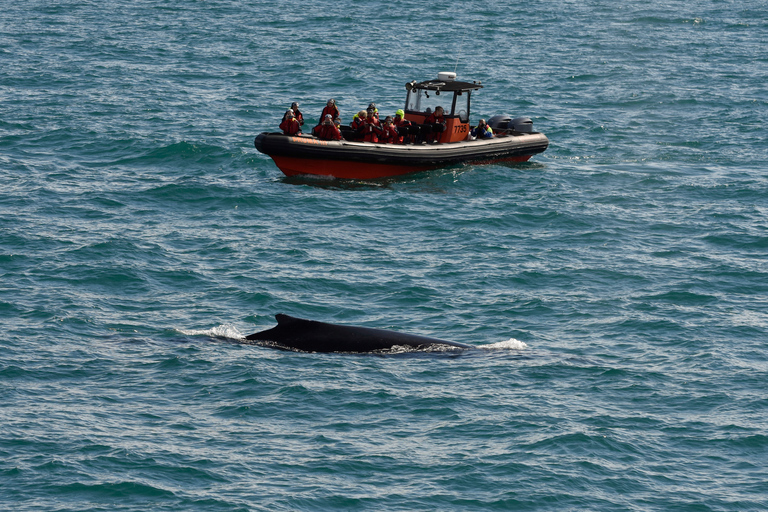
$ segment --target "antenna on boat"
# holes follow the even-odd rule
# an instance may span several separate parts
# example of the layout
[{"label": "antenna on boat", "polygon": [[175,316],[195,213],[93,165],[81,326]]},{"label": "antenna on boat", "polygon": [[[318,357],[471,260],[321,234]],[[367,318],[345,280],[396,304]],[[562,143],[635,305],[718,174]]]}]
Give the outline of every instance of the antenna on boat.
[{"label": "antenna on boat", "polygon": [[464,40],[466,36],[466,31],[465,29],[460,45],[459,49],[454,70],[454,73],[456,73],[463,46]]}]

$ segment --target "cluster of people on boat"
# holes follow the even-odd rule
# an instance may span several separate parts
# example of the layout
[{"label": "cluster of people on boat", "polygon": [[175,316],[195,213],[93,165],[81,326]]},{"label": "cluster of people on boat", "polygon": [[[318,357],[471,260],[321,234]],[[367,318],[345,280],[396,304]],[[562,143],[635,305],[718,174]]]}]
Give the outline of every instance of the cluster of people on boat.
[{"label": "cluster of people on boat", "polygon": [[[446,127],[445,112],[441,106],[437,106],[434,111],[428,114],[423,124],[428,130],[423,130],[406,119],[403,109],[397,110],[394,116],[386,116],[383,122],[379,119],[379,112],[374,102],[370,103],[367,109],[359,111],[353,118],[347,130],[345,126],[346,137],[342,132],[340,112],[334,99],[329,99],[321,114],[319,123],[310,132],[320,140],[340,140],[344,139],[371,142],[398,144],[410,143],[419,140],[436,143]],[[290,109],[286,111],[279,127],[285,135],[298,135],[303,133],[304,117],[297,102],[293,102]],[[477,126],[470,131],[473,138],[492,138],[494,135],[492,130],[482,118]]]}]

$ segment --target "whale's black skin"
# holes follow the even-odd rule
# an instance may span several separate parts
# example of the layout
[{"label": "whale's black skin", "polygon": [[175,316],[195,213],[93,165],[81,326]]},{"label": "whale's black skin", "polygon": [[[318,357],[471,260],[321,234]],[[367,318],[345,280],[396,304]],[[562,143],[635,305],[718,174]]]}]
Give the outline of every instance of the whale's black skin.
[{"label": "whale's black skin", "polygon": [[296,318],[283,314],[276,314],[278,326],[246,336],[246,340],[270,342],[270,346],[307,352],[340,352],[361,353],[387,350],[395,346],[405,346],[417,349],[426,349],[436,346],[443,346],[466,349],[471,346],[438,339],[379,329],[331,324],[322,322]]}]

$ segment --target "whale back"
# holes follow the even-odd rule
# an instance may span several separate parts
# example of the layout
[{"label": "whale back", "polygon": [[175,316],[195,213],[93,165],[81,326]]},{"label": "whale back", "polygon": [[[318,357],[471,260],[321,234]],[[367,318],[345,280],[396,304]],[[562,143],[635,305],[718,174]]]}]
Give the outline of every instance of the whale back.
[{"label": "whale back", "polygon": [[444,340],[381,329],[331,324],[317,321],[302,319],[283,314],[276,314],[277,326],[248,336],[246,340],[270,342],[277,348],[283,348],[309,352],[369,352],[386,350],[396,346],[402,346],[423,349],[438,345],[442,345],[459,348],[470,348],[469,346]]}]

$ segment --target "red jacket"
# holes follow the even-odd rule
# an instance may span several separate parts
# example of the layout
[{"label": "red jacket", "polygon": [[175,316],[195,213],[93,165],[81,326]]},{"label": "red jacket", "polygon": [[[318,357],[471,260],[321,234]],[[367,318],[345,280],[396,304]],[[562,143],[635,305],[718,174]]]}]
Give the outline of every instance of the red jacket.
[{"label": "red jacket", "polygon": [[384,124],[381,129],[381,133],[379,136],[379,141],[383,143],[395,143],[400,142],[401,138],[400,138],[396,127],[392,124],[388,125]]},{"label": "red jacket", "polygon": [[381,132],[380,122],[374,117],[367,117],[364,122],[361,128],[361,132],[363,136],[363,141],[372,142],[378,142],[378,137]]},{"label": "red jacket", "polygon": [[[400,119],[399,121],[394,121],[394,126],[398,129],[398,133],[400,132],[400,128],[403,127],[407,127],[405,128],[412,126],[411,122],[404,119]],[[400,134],[397,142],[402,144],[404,141],[404,134]],[[402,131],[406,131],[408,130],[404,130]]]},{"label": "red jacket", "polygon": [[336,119],[336,118],[340,117],[340,112],[338,108],[334,105],[332,106],[326,106],[323,110],[320,117],[320,124],[324,120],[326,115],[329,114],[331,115],[332,119]]},{"label": "red jacket", "polygon": [[342,136],[340,130],[333,124],[322,124],[314,129],[314,133],[317,138],[324,140],[341,140]]},{"label": "red jacket", "polygon": [[361,129],[365,122],[365,118],[362,118],[358,116],[354,118],[350,125],[353,130],[357,131]]},{"label": "red jacket", "polygon": [[431,126],[431,132],[426,136],[429,141],[439,141],[442,135],[442,133],[445,129],[446,123],[444,115],[437,115],[434,111],[425,119],[424,124]]},{"label": "red jacket", "polygon": [[439,116],[435,113],[433,112],[425,119],[424,124],[445,124],[445,120],[444,115],[439,115]]},{"label": "red jacket", "polygon": [[279,126],[283,133],[287,135],[295,135],[301,133],[301,128],[299,123],[294,117],[289,119],[283,120]]},{"label": "red jacket", "polygon": [[351,135],[351,140],[362,140],[362,133],[361,129],[364,123],[364,118],[355,117],[350,124],[350,126],[353,131],[353,135]]}]

